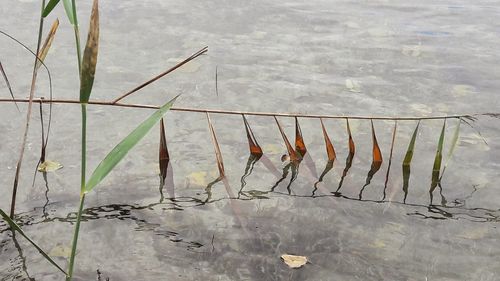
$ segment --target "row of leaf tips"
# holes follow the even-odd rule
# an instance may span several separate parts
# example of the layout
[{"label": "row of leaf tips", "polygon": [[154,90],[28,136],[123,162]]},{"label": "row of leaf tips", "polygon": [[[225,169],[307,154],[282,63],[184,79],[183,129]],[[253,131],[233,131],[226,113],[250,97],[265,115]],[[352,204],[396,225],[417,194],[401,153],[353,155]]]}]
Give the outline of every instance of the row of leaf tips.
[{"label": "row of leaf tips", "polygon": [[[307,152],[307,150],[298,118],[295,116],[295,142],[293,146],[286,134],[278,118],[274,115],[274,119],[287,151],[281,160],[289,164],[285,167],[292,170],[292,177],[296,176],[299,165],[303,161],[312,161],[305,164],[309,166],[315,166]],[[437,186],[440,186],[441,180],[452,157],[458,142],[461,123],[466,121],[461,118],[454,118],[458,121],[451,138],[449,150],[443,163],[443,150],[447,118],[443,120],[443,124],[439,136],[432,171],[432,180],[429,190],[432,204],[432,195]],[[265,157],[262,149],[257,140],[245,115],[242,114],[243,123],[248,143],[250,155],[243,180],[249,175],[248,170],[253,169],[253,165],[260,160],[264,160],[267,167],[269,160]],[[406,203],[411,171],[411,165],[421,121],[419,120],[412,134],[406,150],[402,164],[404,200]],[[373,120],[369,120],[371,124],[372,151],[372,164],[360,193],[360,198],[365,187],[369,185],[373,177],[380,169],[384,161],[383,153],[378,143]],[[337,159],[337,153],[322,119],[318,118],[323,136],[327,160],[326,167],[320,175],[317,183],[321,182],[327,173],[333,168],[333,164]],[[347,142],[348,152],[338,189],[334,192],[338,193],[351,166],[356,152],[356,147],[348,118],[345,118],[348,138]],[[170,158],[167,146],[163,119],[160,124],[160,138],[159,161],[161,179],[164,181],[167,175],[167,170]],[[208,127],[213,143],[219,175],[219,180],[226,177],[222,155],[214,128],[209,113],[206,113]],[[384,187],[387,187],[392,164],[395,141],[399,122],[395,119],[393,128],[385,178]]]}]

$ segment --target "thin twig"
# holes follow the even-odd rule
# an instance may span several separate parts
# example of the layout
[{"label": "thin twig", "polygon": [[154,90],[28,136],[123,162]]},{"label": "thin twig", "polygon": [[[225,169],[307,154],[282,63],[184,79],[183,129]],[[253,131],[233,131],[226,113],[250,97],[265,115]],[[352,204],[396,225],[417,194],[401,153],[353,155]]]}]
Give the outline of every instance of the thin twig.
[{"label": "thin twig", "polygon": [[[15,208],[16,202],[17,190],[19,182],[20,172],[24,155],[26,145],[30,122],[32,110],[32,106],[34,97],[35,87],[38,69],[37,65],[39,60],[37,55],[35,57],[32,75],[32,78],[28,103],[28,107],[26,115],[26,119],[24,131],[22,138],[18,161],[17,161],[14,181],[13,186],[11,204],[10,214],[10,218],[14,219]],[[39,54],[41,44],[43,28],[44,18],[40,15],[38,36],[37,43],[37,49],[36,54]],[[42,14],[45,7],[45,0],[42,0],[41,9]]]},{"label": "thin twig", "polygon": [[[424,116],[400,116],[402,117],[384,116],[338,115],[295,113],[262,112],[242,111],[198,108],[178,107],[172,107],[170,111],[192,112],[234,115],[241,115],[266,116],[310,118],[317,119],[321,118],[330,119],[358,119],[365,120],[369,119],[378,120],[400,120],[404,121],[417,120],[440,120],[445,119],[468,118],[482,116],[500,115],[500,113],[482,113],[462,114],[446,115]],[[118,103],[111,101],[88,100],[88,104],[94,105],[113,106],[131,108],[157,109],[161,106],[144,104]],[[42,103],[65,104],[80,104],[80,100],[62,99],[53,99],[51,100],[39,98],[35,98],[32,102]],[[13,99],[0,98],[0,103],[18,102],[23,104],[30,101],[27,99]]]},{"label": "thin twig", "polygon": [[195,59],[200,56],[204,54],[208,51],[208,47],[206,46],[179,63],[162,73],[145,82],[126,93],[115,99],[110,103],[116,104],[114,103],[116,103],[122,99],[130,95],[143,88],[159,79],[168,74],[172,72],[190,61]]},{"label": "thin twig", "polygon": [[[1,72],[7,86],[9,91],[12,98],[13,99],[15,99],[11,86],[5,71],[2,65],[1,60],[0,62],[0,72]],[[20,113],[20,110],[16,102],[15,104],[17,109]]]}]

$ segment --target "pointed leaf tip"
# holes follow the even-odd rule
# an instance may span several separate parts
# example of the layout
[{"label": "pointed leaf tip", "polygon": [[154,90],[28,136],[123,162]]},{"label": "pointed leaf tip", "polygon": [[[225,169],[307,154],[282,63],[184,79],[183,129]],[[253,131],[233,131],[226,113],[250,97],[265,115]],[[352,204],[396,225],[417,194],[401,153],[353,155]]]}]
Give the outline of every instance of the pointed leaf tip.
[{"label": "pointed leaf tip", "polygon": [[52,25],[50,30],[46,38],[42,47],[39,52],[38,59],[36,63],[36,67],[38,68],[41,66],[45,59],[47,55],[55,36],[55,34],[59,25],[59,21],[57,18]]},{"label": "pointed leaf tip", "polygon": [[46,6],[45,7],[42,13],[42,17],[47,17],[57,5],[60,1],[61,0],[50,0]]},{"label": "pointed leaf tip", "polygon": [[295,117],[295,151],[299,153],[301,157],[304,157],[307,152],[307,151],[303,137],[299,123],[297,117]]},{"label": "pointed leaf tip", "polygon": [[372,137],[373,147],[372,151],[373,157],[373,162],[381,162],[382,164],[383,159],[381,151],[379,146],[378,143],[374,127],[373,122],[374,121],[371,121],[372,133]]},{"label": "pointed leaf tip", "polygon": [[335,161],[336,157],[336,153],[333,145],[328,135],[322,119],[320,117],[320,121],[322,128],[322,130],[326,148],[328,159],[330,161]]},{"label": "pointed leaf tip", "polygon": [[222,155],[216,135],[208,112],[206,114],[209,127],[213,143],[216,156],[216,159],[219,172],[219,179],[221,179],[225,176],[225,172],[223,162]]},{"label": "pointed leaf tip", "polygon": [[244,123],[250,151],[251,155],[259,156],[263,154],[263,152],[255,137],[251,128],[244,114],[242,115]]},{"label": "pointed leaf tip", "polygon": [[275,120],[282,137],[285,143],[290,159],[290,161],[294,162],[299,161],[299,157],[296,152],[291,145],[281,125],[277,119],[275,115],[274,118]]},{"label": "pointed leaf tip", "polygon": [[160,139],[159,156],[159,160],[160,176],[163,182],[164,181],[165,181],[167,174],[168,165],[169,159],[169,154],[167,145],[166,138],[164,123],[164,118],[160,119]]},{"label": "pointed leaf tip", "polygon": [[439,139],[432,171],[432,181],[431,186],[429,192],[431,195],[439,183],[442,160],[442,152],[443,148],[445,131],[446,125],[446,119],[445,119],[442,127]]}]

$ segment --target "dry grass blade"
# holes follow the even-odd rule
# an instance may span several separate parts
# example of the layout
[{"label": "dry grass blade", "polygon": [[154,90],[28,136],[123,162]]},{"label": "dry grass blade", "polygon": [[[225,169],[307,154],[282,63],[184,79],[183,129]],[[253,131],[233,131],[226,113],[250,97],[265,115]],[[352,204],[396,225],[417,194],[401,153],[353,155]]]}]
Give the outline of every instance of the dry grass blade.
[{"label": "dry grass blade", "polygon": [[225,173],[224,168],[222,155],[220,149],[219,144],[216,137],[215,131],[212,124],[209,114],[207,113],[206,115],[213,143],[216,156],[216,159],[219,172],[219,179],[221,179],[225,177]]},{"label": "dry grass blade", "polygon": [[59,21],[57,18],[52,25],[50,30],[46,38],[42,47],[39,52],[38,56],[39,60],[37,62],[37,67],[38,69],[41,65],[41,61],[42,63],[45,59],[47,55],[55,36],[55,34],[59,25]]},{"label": "dry grass blade", "polygon": [[386,175],[384,186],[383,197],[382,201],[383,200],[385,200],[386,195],[386,191],[388,183],[390,172],[392,162],[394,145],[395,144],[395,140],[397,128],[397,119],[394,124],[391,143],[390,153]]},{"label": "dry grass blade", "polygon": [[249,145],[249,148],[251,155],[260,156],[263,154],[262,150],[255,137],[247,120],[245,116],[246,115],[242,115],[245,127],[247,137]]},{"label": "dry grass blade", "polygon": [[16,103],[14,95],[12,89],[12,88],[6,73],[0,60],[0,72],[1,72],[7,87],[11,96],[13,101],[14,101],[16,107],[20,112],[17,102]]},{"label": "dry grass blade", "polygon": [[335,161],[336,157],[336,153],[333,145],[328,135],[326,130],[322,119],[320,118],[321,125],[325,143],[327,153],[329,162],[330,161]]},{"label": "dry grass blade", "polygon": [[307,151],[304,140],[302,134],[300,126],[297,117],[295,117],[295,151],[299,153],[301,157],[304,157],[306,155]]},{"label": "dry grass blade", "polygon": [[158,75],[143,83],[131,90],[117,98],[112,101],[112,104],[116,103],[126,97],[154,82],[166,75],[170,73],[187,63],[206,53],[208,51],[208,47],[206,46],[179,63],[167,70]]},{"label": "dry grass blade", "polygon": [[82,69],[80,79],[81,80],[80,87],[80,102],[86,103],[89,100],[94,80],[95,73],[97,61],[99,40],[99,19],[98,4],[98,0],[94,0],[91,14],[90,23],[87,41],[84,51],[82,62]]},{"label": "dry grass blade", "polygon": [[[32,77],[28,102],[28,107],[26,115],[25,127],[24,130],[21,143],[21,147],[18,160],[16,166],[14,181],[12,191],[11,203],[10,216],[12,218],[14,217],[16,201],[17,194],[17,190],[19,183],[20,174],[26,145],[30,123],[32,108],[33,101],[38,70],[37,65],[39,60],[37,55],[35,55],[35,59],[33,67]],[[37,49],[35,54],[38,54],[40,50],[41,41],[44,21],[42,16],[40,16],[37,43]],[[19,42],[19,41],[9,35],[6,36],[14,39],[14,41]],[[44,4],[42,1],[42,13],[44,8],[43,6]]]},{"label": "dry grass blade", "polygon": [[346,119],[347,129],[348,135],[349,141],[348,139],[349,154],[355,154],[355,146],[352,135],[348,119]]},{"label": "dry grass blade", "polygon": [[382,163],[383,161],[383,159],[381,151],[377,140],[375,131],[373,123],[373,121],[371,121],[372,135],[373,148],[372,149],[373,158],[373,162],[378,162]]},{"label": "dry grass blade", "polygon": [[359,199],[362,199],[362,194],[364,190],[364,188],[370,184],[373,177],[378,171],[380,168],[382,164],[383,160],[381,151],[377,140],[373,122],[371,119],[372,141],[373,145],[372,150],[372,163],[366,179],[365,184],[362,188],[359,194]]},{"label": "dry grass blade", "polygon": [[164,121],[163,117],[160,121],[160,135],[159,156],[159,161],[160,175],[162,183],[165,181],[167,174],[169,159],[170,159],[166,140],[164,122]]},{"label": "dry grass blade", "polygon": [[285,143],[290,159],[290,161],[294,162],[295,161],[299,161],[299,158],[297,154],[291,145],[281,125],[277,119],[275,115],[274,118],[278,127],[282,137]]}]

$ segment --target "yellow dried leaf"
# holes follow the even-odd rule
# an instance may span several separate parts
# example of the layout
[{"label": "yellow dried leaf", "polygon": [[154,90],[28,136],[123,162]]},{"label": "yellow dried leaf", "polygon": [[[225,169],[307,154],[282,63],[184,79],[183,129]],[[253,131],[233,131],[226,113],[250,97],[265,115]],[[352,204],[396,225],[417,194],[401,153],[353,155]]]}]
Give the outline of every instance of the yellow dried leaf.
[{"label": "yellow dried leaf", "polygon": [[193,172],[187,176],[188,183],[196,186],[205,186],[208,184],[207,177],[207,172],[203,171],[199,171],[201,172]]},{"label": "yellow dried leaf", "polygon": [[281,259],[291,268],[299,268],[306,264],[308,261],[307,257],[303,256],[299,256],[293,255],[283,254],[282,256],[281,254]]},{"label": "yellow dried leaf", "polygon": [[361,92],[361,86],[359,82],[355,80],[350,79],[346,79],[345,81],[345,85],[346,89],[350,91],[350,92],[359,93]]},{"label": "yellow dried leaf", "polygon": [[63,245],[56,245],[55,247],[50,250],[49,255],[52,257],[56,257],[69,258],[71,254],[71,248]]},{"label": "yellow dried leaf", "polygon": [[46,161],[40,164],[38,168],[38,171],[41,172],[50,172],[58,170],[64,167],[63,166],[63,165],[59,163],[54,161],[46,160]]}]

